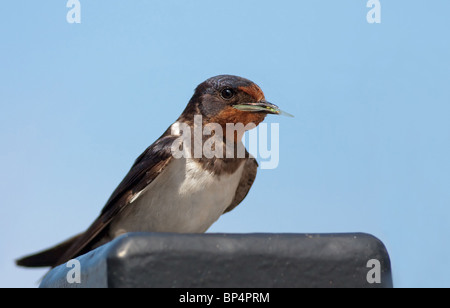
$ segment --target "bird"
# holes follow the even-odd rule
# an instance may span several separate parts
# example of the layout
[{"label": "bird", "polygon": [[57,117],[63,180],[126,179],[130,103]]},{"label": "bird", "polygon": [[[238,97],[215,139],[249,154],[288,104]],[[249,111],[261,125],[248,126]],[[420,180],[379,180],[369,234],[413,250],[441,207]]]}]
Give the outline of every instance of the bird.
[{"label": "bird", "polygon": [[[53,268],[111,241],[124,233],[137,232],[203,233],[223,214],[231,211],[244,200],[255,180],[258,164],[256,160],[243,146],[242,137],[246,130],[253,128],[262,122],[268,114],[287,114],[277,106],[267,101],[261,88],[253,82],[245,78],[232,75],[219,75],[210,78],[198,85],[184,110],[175,122],[152,144],[137,158],[128,173],[113,192],[98,216],[85,231],[51,248],[16,260],[17,266],[30,267],[49,267]],[[196,134],[184,134],[186,130],[194,130],[203,128],[210,124],[215,124],[218,132],[222,127],[222,135],[215,131],[196,138]],[[198,154],[195,146],[204,146],[208,140],[215,155]],[[226,130],[229,124],[239,127],[233,131]],[[181,151],[182,155],[174,156],[174,149]],[[243,155],[238,155],[238,149],[243,149]]]}]

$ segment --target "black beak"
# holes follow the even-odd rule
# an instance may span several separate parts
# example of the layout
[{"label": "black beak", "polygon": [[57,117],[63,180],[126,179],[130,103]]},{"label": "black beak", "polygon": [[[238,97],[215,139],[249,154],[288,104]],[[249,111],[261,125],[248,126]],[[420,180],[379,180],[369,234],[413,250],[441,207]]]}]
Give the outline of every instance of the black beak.
[{"label": "black beak", "polygon": [[268,114],[285,115],[291,117],[293,117],[293,115],[283,111],[277,106],[264,100],[260,100],[262,101],[257,102],[238,104],[239,105],[234,105],[233,108],[243,111],[254,112],[263,112]]}]

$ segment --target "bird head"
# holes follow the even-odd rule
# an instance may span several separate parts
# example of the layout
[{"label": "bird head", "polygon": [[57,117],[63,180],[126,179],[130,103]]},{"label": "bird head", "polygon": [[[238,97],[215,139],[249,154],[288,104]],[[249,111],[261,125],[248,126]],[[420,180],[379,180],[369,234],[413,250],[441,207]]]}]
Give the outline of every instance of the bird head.
[{"label": "bird head", "polygon": [[250,123],[257,125],[263,121],[267,114],[288,114],[280,110],[279,107],[267,101],[261,88],[250,80],[241,77],[230,75],[220,75],[208,79],[199,85],[196,89],[194,94],[182,115],[182,119],[197,114],[202,115],[204,123],[217,123],[225,127],[226,123],[231,123],[235,124],[240,123],[246,125]]}]

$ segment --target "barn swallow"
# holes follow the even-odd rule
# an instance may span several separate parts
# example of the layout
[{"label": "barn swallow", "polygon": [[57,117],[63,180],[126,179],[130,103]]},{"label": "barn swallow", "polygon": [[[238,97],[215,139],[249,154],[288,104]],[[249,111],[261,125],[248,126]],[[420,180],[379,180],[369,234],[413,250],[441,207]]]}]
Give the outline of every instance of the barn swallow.
[{"label": "barn swallow", "polygon": [[[266,101],[263,93],[259,86],[247,79],[230,75],[220,75],[209,79],[199,85],[180,117],[165,131],[163,135],[145,150],[136,160],[128,173],[112,194],[98,217],[86,231],[69,239],[50,249],[16,260],[17,265],[28,267],[55,267],[110,241],[121,234],[129,232],[154,232],[203,233],[223,214],[230,211],[244,200],[255,179],[258,163],[245,149],[245,157],[186,157],[174,158],[172,149],[174,142],[180,137],[176,129],[182,124],[194,129],[194,117],[201,115],[202,125],[217,123],[225,129],[227,123],[241,123],[245,125],[253,122],[255,126],[263,121],[267,114],[283,114],[277,106]],[[225,150],[227,142],[232,140],[234,145],[242,145],[242,131],[226,135],[222,138],[223,142],[214,145]]]}]

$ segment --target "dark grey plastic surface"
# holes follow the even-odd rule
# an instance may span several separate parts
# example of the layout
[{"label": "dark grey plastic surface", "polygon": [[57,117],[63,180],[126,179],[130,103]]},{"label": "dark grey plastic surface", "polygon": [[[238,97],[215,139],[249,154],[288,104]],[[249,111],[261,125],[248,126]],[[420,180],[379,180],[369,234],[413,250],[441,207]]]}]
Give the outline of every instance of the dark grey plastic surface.
[{"label": "dark grey plastic surface", "polygon": [[[66,275],[71,269],[64,264],[57,267],[48,273],[39,287],[172,287],[195,288],[262,288],[285,287],[393,287],[389,256],[382,242],[370,235],[361,233],[343,234],[181,234],[156,233],[128,233],[105,245],[77,258],[81,266],[81,283],[68,283]],[[378,260],[380,267],[373,268],[368,260]],[[381,283],[369,283],[368,279],[378,276]]]}]

